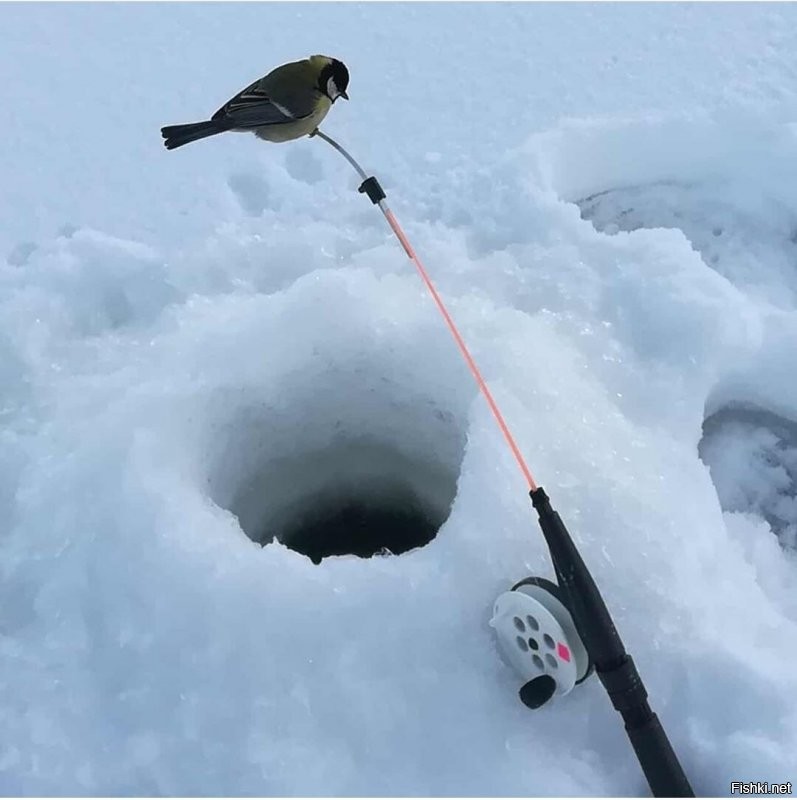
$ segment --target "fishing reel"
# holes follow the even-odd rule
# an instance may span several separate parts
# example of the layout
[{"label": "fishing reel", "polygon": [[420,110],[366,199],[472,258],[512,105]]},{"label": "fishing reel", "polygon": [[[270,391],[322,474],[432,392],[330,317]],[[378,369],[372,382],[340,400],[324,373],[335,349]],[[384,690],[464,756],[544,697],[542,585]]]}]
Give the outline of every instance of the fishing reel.
[{"label": "fishing reel", "polygon": [[576,629],[565,595],[560,586],[545,578],[529,577],[512,586],[511,590],[503,593],[496,600],[490,625],[494,629],[502,655],[525,682],[519,691],[520,700],[528,707],[534,709],[541,707],[555,695],[565,696],[593,672],[593,664],[586,648]]}]

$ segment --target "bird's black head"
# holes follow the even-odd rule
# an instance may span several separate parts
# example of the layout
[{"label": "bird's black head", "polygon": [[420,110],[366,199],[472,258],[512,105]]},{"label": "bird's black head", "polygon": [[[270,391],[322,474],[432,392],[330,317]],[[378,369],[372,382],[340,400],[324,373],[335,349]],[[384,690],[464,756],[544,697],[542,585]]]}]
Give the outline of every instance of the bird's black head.
[{"label": "bird's black head", "polygon": [[324,66],[319,76],[319,90],[328,97],[334,103],[338,96],[348,100],[348,96],[346,92],[349,82],[349,73],[347,67],[341,61],[334,59],[330,59],[330,62]]}]

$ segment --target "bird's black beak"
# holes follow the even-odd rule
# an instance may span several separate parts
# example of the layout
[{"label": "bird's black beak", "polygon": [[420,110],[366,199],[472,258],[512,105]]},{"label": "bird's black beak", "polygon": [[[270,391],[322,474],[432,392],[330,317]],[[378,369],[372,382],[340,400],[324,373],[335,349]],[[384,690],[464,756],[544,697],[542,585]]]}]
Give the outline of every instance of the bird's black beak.
[{"label": "bird's black beak", "polygon": [[349,97],[345,91],[340,91],[338,95],[346,100],[349,100]]}]

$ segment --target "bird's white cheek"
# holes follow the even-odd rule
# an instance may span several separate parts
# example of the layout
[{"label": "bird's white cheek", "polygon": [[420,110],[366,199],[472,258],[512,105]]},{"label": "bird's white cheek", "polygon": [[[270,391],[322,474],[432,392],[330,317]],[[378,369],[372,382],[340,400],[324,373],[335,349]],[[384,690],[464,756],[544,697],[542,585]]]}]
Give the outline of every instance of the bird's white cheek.
[{"label": "bird's white cheek", "polygon": [[329,78],[327,84],[327,94],[333,102],[340,94],[340,93],[334,81],[334,78]]}]

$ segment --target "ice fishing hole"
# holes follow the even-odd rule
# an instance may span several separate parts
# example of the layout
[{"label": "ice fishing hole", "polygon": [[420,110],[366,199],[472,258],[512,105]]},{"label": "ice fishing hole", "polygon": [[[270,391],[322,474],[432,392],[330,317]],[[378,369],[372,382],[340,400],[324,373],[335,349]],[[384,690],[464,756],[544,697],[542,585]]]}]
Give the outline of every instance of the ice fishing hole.
[{"label": "ice fishing hole", "polygon": [[410,455],[385,443],[363,441],[340,441],[328,447],[269,462],[239,494],[233,506],[242,528],[252,540],[264,545],[275,540],[319,563],[326,557],[350,554],[365,558],[377,555],[398,555],[427,544],[433,539],[447,517],[456,490],[456,474],[433,460]]},{"label": "ice fishing hole", "polygon": [[753,514],[765,520],[785,550],[797,551],[797,421],[783,417],[767,409],[751,405],[728,405],[707,416],[703,424],[703,435],[698,447],[699,456],[708,467],[722,508],[726,511]]},{"label": "ice fishing hole", "polygon": [[253,541],[264,546],[277,541],[317,563],[330,556],[352,555],[362,557],[397,555],[422,547],[433,540],[448,516],[454,500],[465,443],[464,423],[414,387],[410,397],[402,387],[377,378],[378,386],[370,389],[350,382],[324,391],[306,391],[302,397],[286,397],[276,409],[263,404],[241,408],[213,432],[222,439],[210,478],[211,499],[235,515],[243,532]]},{"label": "ice fishing hole", "polygon": [[362,495],[343,493],[332,499],[317,502],[316,507],[308,507],[291,522],[275,537],[288,547],[309,557],[316,564],[327,556],[351,554],[365,558],[377,555],[397,555],[427,544],[434,538],[444,519],[422,504],[414,493],[407,486],[395,486],[378,495],[366,489]]},{"label": "ice fishing hole", "polygon": [[539,649],[539,645],[536,639],[532,638],[529,638],[528,643],[529,647],[535,651]]}]

